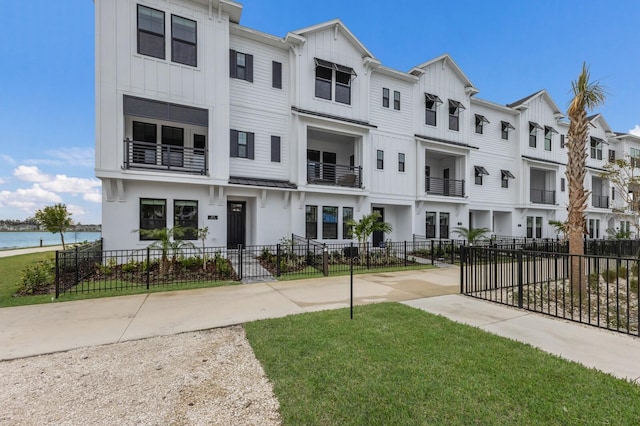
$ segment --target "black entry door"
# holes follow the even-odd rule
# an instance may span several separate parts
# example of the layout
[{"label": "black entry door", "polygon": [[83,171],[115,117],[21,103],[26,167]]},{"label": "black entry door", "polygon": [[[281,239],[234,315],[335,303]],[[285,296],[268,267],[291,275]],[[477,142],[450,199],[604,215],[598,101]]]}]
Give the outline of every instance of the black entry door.
[{"label": "black entry door", "polygon": [[232,201],[228,201],[227,206],[227,248],[237,248],[238,245],[245,246],[246,226],[246,202]]},{"label": "black entry door", "polygon": [[[384,242],[384,232],[380,231],[374,231],[373,234],[373,247],[379,247],[382,245],[380,244]],[[384,209],[379,207],[373,207],[372,209],[372,213],[378,212],[379,216],[377,220],[379,222],[384,222]]]}]

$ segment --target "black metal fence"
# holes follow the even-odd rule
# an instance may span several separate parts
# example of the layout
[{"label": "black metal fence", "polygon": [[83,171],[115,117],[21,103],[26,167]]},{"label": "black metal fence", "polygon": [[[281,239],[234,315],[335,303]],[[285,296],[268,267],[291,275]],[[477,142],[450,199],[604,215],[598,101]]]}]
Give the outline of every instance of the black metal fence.
[{"label": "black metal fence", "polygon": [[[639,335],[640,312],[638,308],[638,283],[640,259],[636,258],[595,255],[574,256],[563,252],[546,252],[493,247],[466,247],[461,249],[461,293],[478,298],[628,334]],[[612,247],[607,244],[592,244],[593,250],[604,250]],[[614,243],[613,247],[619,249],[623,247],[633,250],[634,244],[620,245]]]}]

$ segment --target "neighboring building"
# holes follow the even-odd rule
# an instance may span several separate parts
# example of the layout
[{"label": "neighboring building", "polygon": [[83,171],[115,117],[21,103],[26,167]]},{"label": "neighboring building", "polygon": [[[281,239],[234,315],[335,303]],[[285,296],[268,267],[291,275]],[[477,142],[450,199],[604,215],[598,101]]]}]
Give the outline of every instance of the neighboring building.
[{"label": "neighboring building", "polygon": [[[240,26],[241,5],[228,0],[96,0],[96,174],[103,186],[103,232],[105,249],[135,248],[149,244],[139,230],[179,226],[210,229],[207,246],[274,244],[293,233],[312,239],[341,242],[349,239],[345,223],[377,210],[394,229],[389,235],[373,234],[372,243],[377,246],[382,240],[411,240],[415,234],[431,238],[449,238],[455,226],[488,227],[497,236],[556,237],[548,220],[565,220],[568,194],[564,174],[567,160],[564,145],[569,123],[544,89],[506,107],[474,97],[479,91],[447,54],[403,72],[385,67],[338,19],[289,33],[283,39]],[[640,138],[614,133],[600,114],[591,118],[587,187],[592,191],[587,216],[592,237],[603,237],[605,228],[619,226],[621,220],[611,214],[610,185],[597,176],[613,151],[622,156],[640,145]]]}]

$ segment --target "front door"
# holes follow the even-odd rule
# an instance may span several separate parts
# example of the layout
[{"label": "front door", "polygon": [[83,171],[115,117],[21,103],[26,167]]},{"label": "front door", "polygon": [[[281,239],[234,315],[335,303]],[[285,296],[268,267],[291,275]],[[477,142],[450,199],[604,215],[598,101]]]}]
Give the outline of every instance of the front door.
[{"label": "front door", "polygon": [[246,224],[246,202],[232,201],[228,201],[227,206],[227,248],[237,248],[238,245],[245,246]]},{"label": "front door", "polygon": [[[379,247],[382,245],[380,244],[384,242],[384,232],[380,231],[374,231],[373,234],[373,247]],[[379,207],[373,207],[372,210],[373,213],[378,212],[379,216],[377,220],[379,222],[384,222],[384,209]]]}]

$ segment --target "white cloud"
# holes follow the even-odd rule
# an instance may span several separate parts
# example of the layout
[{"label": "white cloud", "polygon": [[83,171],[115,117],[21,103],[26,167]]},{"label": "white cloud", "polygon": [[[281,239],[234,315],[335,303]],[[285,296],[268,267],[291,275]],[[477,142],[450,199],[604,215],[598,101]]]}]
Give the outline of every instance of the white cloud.
[{"label": "white cloud", "polygon": [[11,165],[15,165],[16,163],[16,162],[11,156],[4,154],[0,156],[1,159]]},{"label": "white cloud", "polygon": [[36,183],[31,188],[23,189],[18,189],[12,192],[10,191],[0,191],[0,207],[10,207],[20,209],[32,216],[35,210],[41,208],[45,205],[49,204],[62,202],[62,198],[57,194],[46,190]]},{"label": "white cloud", "polygon": [[30,182],[46,182],[50,180],[48,176],[44,174],[35,166],[28,166],[20,165],[13,171],[13,175],[19,179],[23,181]]},{"label": "white cloud", "polygon": [[102,195],[99,193],[94,192],[92,193],[87,193],[83,195],[83,199],[90,202],[97,203],[101,203],[102,201]]},{"label": "white cloud", "polygon": [[71,214],[75,222],[76,221],[77,223],[77,219],[85,215],[85,209],[81,206],[70,204],[71,205],[67,205],[67,209]]},{"label": "white cloud", "polygon": [[95,155],[93,149],[89,148],[77,148],[64,148],[46,151],[46,153],[52,157],[62,160],[66,164],[77,166],[92,167],[94,164]]},{"label": "white cloud", "polygon": [[97,179],[93,179],[69,177],[65,175],[57,175],[50,181],[42,183],[43,187],[49,190],[57,192],[63,192],[75,194],[82,193],[94,192],[96,189],[101,187],[101,182]]},{"label": "white cloud", "polygon": [[629,131],[629,133],[634,134],[632,135],[640,136],[640,125],[636,125],[634,128]]}]

